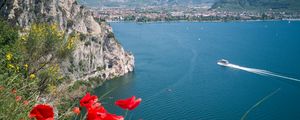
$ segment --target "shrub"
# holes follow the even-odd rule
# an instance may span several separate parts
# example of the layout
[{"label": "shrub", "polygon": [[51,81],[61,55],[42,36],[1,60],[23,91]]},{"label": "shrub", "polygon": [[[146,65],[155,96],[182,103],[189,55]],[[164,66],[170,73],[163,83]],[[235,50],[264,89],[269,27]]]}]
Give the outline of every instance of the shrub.
[{"label": "shrub", "polygon": [[107,36],[109,38],[115,38],[114,34],[111,32],[109,32]]},{"label": "shrub", "polygon": [[75,43],[78,37],[76,33],[68,36],[64,32],[59,30],[55,24],[51,25],[43,24],[33,24],[30,29],[26,31],[19,36],[18,30],[10,25],[6,22],[0,20],[0,52],[1,50],[0,59],[0,109],[0,119],[11,119],[16,120],[29,118],[27,117],[31,107],[38,101],[40,101],[41,96],[52,94],[57,91],[57,86],[62,83],[64,78],[60,73],[60,63],[72,53]]},{"label": "shrub", "polygon": [[30,66],[27,71],[27,75],[36,74],[39,79],[39,91],[43,93],[44,92],[50,92],[48,87],[55,88],[52,86],[57,86],[61,81],[62,77],[60,74],[60,68],[59,64],[69,56],[73,50],[75,42],[77,38],[76,34],[72,34],[67,37],[64,32],[59,30],[56,24],[49,25],[45,24],[33,24],[28,32],[22,35],[20,40],[16,43],[17,52],[22,55],[22,62],[25,63],[25,62]]},{"label": "shrub", "polygon": [[10,25],[9,24],[8,22],[1,20],[0,21],[0,48],[2,49],[4,47],[10,46],[14,44],[18,38],[19,37],[18,32],[16,28]]},{"label": "shrub", "polygon": [[91,44],[91,42],[89,41],[87,41],[83,44],[86,46],[90,46]]}]

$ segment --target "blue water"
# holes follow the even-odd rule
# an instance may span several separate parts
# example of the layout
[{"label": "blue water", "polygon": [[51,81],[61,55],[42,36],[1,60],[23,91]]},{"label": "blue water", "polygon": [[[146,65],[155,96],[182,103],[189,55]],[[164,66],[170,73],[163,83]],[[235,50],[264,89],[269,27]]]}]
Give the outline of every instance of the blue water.
[{"label": "blue water", "polygon": [[[148,24],[126,23],[111,23],[116,37],[126,49],[130,51],[135,55],[136,67],[134,72],[123,77],[106,82],[103,86],[95,89],[98,96],[109,93],[102,101],[109,111],[124,116],[124,112],[113,104],[116,99],[129,97],[135,95],[142,98],[143,100],[139,107],[128,114],[127,119],[136,120],[142,119],[145,120],[239,120],[251,107],[256,106],[246,115],[245,119],[250,120],[300,120],[300,82],[273,76],[256,74],[238,69],[223,67],[216,64],[219,59],[224,58],[237,65],[253,68],[265,70],[284,76],[300,79],[300,22],[294,21],[290,23],[287,21],[262,21],[260,22],[227,22],[213,23],[209,22],[197,23],[154,23]],[[267,99],[255,106],[260,100],[274,92],[277,91]]]}]

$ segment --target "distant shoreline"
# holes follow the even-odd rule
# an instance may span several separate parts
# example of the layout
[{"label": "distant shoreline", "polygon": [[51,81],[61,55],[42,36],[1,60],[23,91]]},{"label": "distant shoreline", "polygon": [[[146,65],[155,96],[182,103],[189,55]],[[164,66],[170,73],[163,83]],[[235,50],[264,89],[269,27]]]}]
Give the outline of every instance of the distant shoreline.
[{"label": "distant shoreline", "polygon": [[145,24],[149,23],[147,24],[156,23],[180,23],[187,22],[194,23],[209,22],[213,23],[230,22],[256,22],[267,21],[265,22],[270,21],[300,21],[300,17],[299,19],[275,19],[259,20],[236,20],[224,21],[220,20],[210,21],[196,21],[182,20],[166,21],[154,21],[144,22],[128,21],[107,21],[105,22],[112,23],[138,23],[142,24],[147,23]]}]

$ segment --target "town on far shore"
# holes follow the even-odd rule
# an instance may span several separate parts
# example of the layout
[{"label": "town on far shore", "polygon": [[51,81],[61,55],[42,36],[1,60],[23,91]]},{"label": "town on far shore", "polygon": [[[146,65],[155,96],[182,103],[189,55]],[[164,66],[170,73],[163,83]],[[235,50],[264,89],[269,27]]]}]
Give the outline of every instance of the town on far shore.
[{"label": "town on far shore", "polygon": [[116,22],[128,21],[141,22],[158,22],[179,21],[225,21],[248,20],[300,20],[300,12],[288,10],[276,9],[263,9],[259,10],[255,9],[251,10],[247,9],[248,10],[232,10],[228,9],[228,10],[213,9],[207,5],[202,5],[198,6],[167,6],[169,7],[163,6],[158,6],[138,7],[134,8],[130,7],[96,7],[92,8],[94,17],[99,21]]}]

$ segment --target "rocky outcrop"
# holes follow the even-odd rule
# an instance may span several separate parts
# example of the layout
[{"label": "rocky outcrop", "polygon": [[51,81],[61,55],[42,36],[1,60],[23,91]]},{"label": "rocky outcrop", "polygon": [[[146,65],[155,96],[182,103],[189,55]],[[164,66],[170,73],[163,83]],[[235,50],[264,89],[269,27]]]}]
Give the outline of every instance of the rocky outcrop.
[{"label": "rocky outcrop", "polygon": [[1,0],[0,5],[1,5],[0,16],[17,25],[25,28],[30,26],[30,24],[38,22],[57,23],[60,27],[60,28],[70,34],[75,32],[80,34],[80,41],[76,41],[76,47],[71,57],[61,63],[61,70],[63,74],[74,80],[87,80],[92,77],[98,77],[102,79],[110,79],[114,77],[121,76],[133,70],[134,68],[134,58],[132,54],[125,51],[115,38],[109,25],[105,22],[99,23],[95,21],[91,11],[83,6],[77,4],[76,0]]}]

